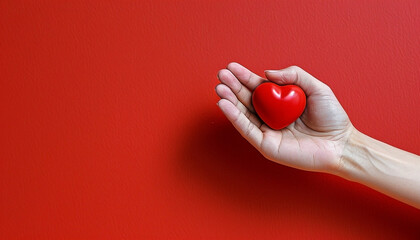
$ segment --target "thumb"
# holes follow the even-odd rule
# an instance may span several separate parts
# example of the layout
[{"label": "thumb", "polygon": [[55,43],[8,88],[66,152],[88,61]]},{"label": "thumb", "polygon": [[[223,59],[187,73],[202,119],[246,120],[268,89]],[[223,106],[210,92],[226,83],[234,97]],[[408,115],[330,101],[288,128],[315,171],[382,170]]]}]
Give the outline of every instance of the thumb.
[{"label": "thumb", "polygon": [[316,94],[326,93],[326,91],[330,91],[329,87],[299,67],[295,66],[292,66],[287,68],[279,70],[266,70],[265,73],[267,79],[271,81],[281,85],[292,84],[301,87],[307,96],[311,95]]}]

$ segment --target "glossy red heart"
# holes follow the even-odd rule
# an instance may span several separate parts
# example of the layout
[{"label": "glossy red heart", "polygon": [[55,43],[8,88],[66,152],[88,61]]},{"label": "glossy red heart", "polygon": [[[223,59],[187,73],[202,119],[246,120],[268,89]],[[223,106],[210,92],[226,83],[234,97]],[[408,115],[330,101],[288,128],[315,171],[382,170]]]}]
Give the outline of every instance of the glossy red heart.
[{"label": "glossy red heart", "polygon": [[267,82],[259,85],[254,91],[252,95],[252,103],[257,114],[269,127],[275,130],[279,130],[286,127],[295,121],[304,111],[306,104],[306,96],[303,90],[299,87],[295,85],[288,85],[280,86],[271,82]]}]

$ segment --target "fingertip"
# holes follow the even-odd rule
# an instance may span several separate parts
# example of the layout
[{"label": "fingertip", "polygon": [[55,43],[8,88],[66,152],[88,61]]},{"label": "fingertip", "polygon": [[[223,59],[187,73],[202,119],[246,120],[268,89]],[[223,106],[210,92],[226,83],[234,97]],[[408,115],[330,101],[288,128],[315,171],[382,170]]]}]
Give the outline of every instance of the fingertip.
[{"label": "fingertip", "polygon": [[221,69],[220,71],[219,69],[218,75],[218,79],[222,82],[226,80],[227,77],[228,79],[228,75],[230,74],[230,71],[227,69]]},{"label": "fingertip", "polygon": [[226,99],[222,99],[218,101],[218,105],[219,107],[226,116],[227,116],[230,120],[232,116],[239,111],[233,104],[233,103]]},{"label": "fingertip", "polygon": [[224,69],[220,69],[217,73],[217,78],[220,82],[221,81],[221,77],[223,70],[226,70]]},{"label": "fingertip", "polygon": [[227,66],[226,68],[230,70],[230,69],[234,69],[236,67],[241,66],[243,66],[236,62],[230,62]]},{"label": "fingertip", "polygon": [[219,83],[221,84],[216,85],[215,90],[216,94],[220,97],[222,98],[221,95],[221,91],[222,85],[225,85],[223,84]]},{"label": "fingertip", "polygon": [[229,104],[231,104],[231,102],[226,99],[222,98],[224,99],[220,99],[218,102],[218,106],[221,108],[226,109]]},{"label": "fingertip", "polygon": [[226,67],[228,71],[232,72],[238,79],[242,78],[242,75],[246,74],[247,71],[250,71],[247,68],[236,62],[233,62],[229,63],[227,67]]},{"label": "fingertip", "polygon": [[220,98],[223,98],[222,89],[221,91],[222,86],[220,86],[224,84],[218,84],[215,88],[216,95]]},{"label": "fingertip", "polygon": [[275,76],[277,74],[278,70],[264,70],[264,73],[267,79],[269,80],[273,77],[271,76]]},{"label": "fingertip", "polygon": [[241,89],[242,85],[241,83],[231,71],[227,69],[223,69],[221,70],[219,75],[220,79],[219,79],[221,83],[225,84],[228,87],[234,92],[238,92]]},{"label": "fingertip", "polygon": [[223,99],[226,99],[235,104],[236,104],[237,100],[238,101],[236,97],[230,88],[224,84],[220,84],[216,86],[216,92],[219,97]]},{"label": "fingertip", "polygon": [[227,100],[223,99],[220,99],[217,103],[217,105],[225,115],[225,111],[224,110],[226,109],[225,104],[226,104],[225,101]]}]

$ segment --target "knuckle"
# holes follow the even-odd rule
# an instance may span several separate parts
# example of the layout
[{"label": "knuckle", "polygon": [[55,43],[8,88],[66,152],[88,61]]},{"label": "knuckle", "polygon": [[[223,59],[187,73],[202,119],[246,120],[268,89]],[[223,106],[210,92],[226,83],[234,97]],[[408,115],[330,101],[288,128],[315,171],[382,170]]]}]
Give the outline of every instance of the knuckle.
[{"label": "knuckle", "polygon": [[249,111],[247,110],[245,110],[245,115],[249,120],[250,116],[251,116]]},{"label": "knuckle", "polygon": [[332,93],[333,92],[330,86],[326,84],[323,85],[325,85],[325,89],[330,92]]},{"label": "knuckle", "polygon": [[248,126],[247,126],[245,134],[246,136],[250,136],[251,133],[254,127],[254,125],[250,122],[248,122]]},{"label": "knuckle", "polygon": [[239,88],[237,92],[235,93],[238,95],[240,95],[242,93],[243,89],[243,85],[241,84],[239,84],[239,87],[237,88]]},{"label": "knuckle", "polygon": [[329,94],[333,94],[333,92],[330,86],[322,82],[320,82],[321,84],[320,86],[322,90]]},{"label": "knuckle", "polygon": [[293,65],[289,67],[290,69],[295,71],[298,72],[302,71],[302,67],[301,69],[300,67],[296,65]]}]

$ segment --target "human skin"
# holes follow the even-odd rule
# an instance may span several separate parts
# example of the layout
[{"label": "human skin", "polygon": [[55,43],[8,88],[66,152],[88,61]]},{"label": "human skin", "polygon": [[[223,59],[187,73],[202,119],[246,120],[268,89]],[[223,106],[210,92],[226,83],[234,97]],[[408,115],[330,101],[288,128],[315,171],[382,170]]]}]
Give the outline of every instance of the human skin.
[{"label": "human skin", "polygon": [[[218,105],[224,114],[243,137],[259,151],[263,156],[272,161],[285,165],[303,170],[330,173],[365,185],[415,207],[420,209],[420,157],[378,141],[358,131],[352,124],[348,116],[329,87],[297,66],[293,66],[279,70],[266,70],[264,79],[237,63],[230,63],[226,68],[219,71],[218,76],[221,83],[216,86],[216,92],[220,98]],[[257,86],[266,81],[271,81],[280,85],[293,84],[302,88],[307,97],[307,104],[304,112],[296,121],[285,128],[280,130],[273,130],[261,121],[256,114],[251,103],[252,92]]]}]

